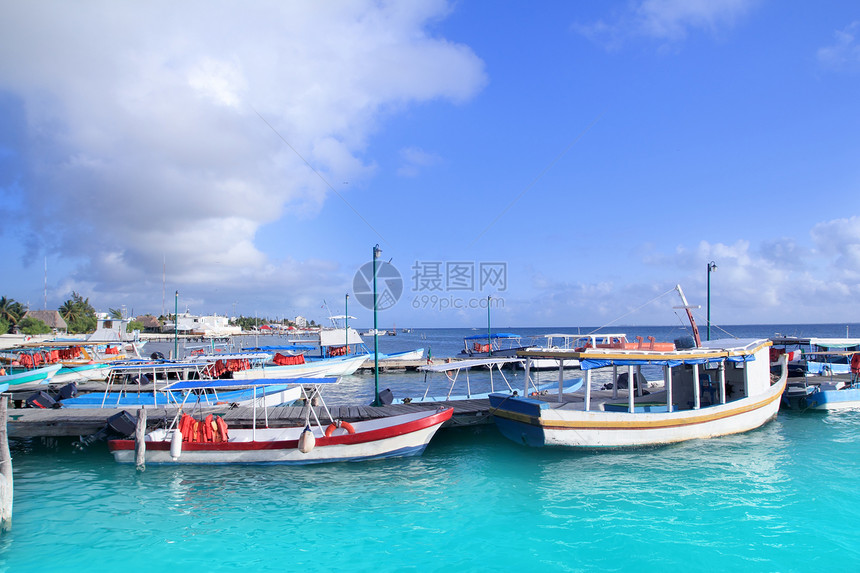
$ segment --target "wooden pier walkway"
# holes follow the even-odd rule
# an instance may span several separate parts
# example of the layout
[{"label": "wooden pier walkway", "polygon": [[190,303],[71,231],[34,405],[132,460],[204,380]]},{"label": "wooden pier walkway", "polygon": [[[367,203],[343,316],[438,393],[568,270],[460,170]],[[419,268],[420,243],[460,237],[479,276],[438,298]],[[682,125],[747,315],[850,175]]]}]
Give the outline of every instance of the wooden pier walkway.
[{"label": "wooden pier walkway", "polygon": [[[9,409],[7,427],[9,437],[79,437],[93,435],[104,428],[109,417],[124,411],[136,417],[138,407],[123,408],[75,409],[47,409],[29,408]],[[488,399],[406,404],[382,406],[328,406],[333,418],[352,422],[425,410],[434,410],[438,407],[454,407],[454,415],[443,427],[454,427],[491,424]],[[254,411],[252,407],[233,407],[224,405],[203,408],[185,409],[187,413],[199,418],[210,413],[222,415],[229,427],[252,427]],[[305,424],[305,407],[274,407],[267,410],[269,427],[289,427]],[[169,423],[175,416],[176,408],[146,408],[147,424],[150,429]],[[313,407],[323,425],[328,420],[323,407]],[[257,409],[257,427],[263,427],[265,420],[263,409]]]}]

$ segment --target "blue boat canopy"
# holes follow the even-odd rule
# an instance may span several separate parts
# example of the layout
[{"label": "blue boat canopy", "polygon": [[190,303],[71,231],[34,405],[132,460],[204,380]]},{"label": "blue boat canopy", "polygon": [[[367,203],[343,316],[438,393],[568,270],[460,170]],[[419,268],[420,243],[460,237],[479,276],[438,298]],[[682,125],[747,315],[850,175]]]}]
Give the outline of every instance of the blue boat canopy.
[{"label": "blue boat canopy", "polygon": [[682,364],[697,365],[709,363],[717,363],[725,361],[730,362],[746,362],[755,360],[755,356],[751,354],[733,356],[683,359],[682,360],[674,359],[660,360],[608,359],[604,360],[598,359],[585,359],[580,361],[580,369],[587,370],[615,365],[650,365],[674,367]]},{"label": "blue boat canopy", "polygon": [[277,385],[309,385],[330,384],[338,382],[338,377],[326,377],[318,378],[300,377],[298,378],[291,378],[240,380],[228,379],[179,381],[165,388],[165,390],[187,390],[228,388],[253,387],[261,387]]},{"label": "blue boat canopy", "polygon": [[243,347],[242,350],[245,351],[255,352],[264,351],[295,350],[302,350],[307,351],[314,350],[318,347],[314,346],[300,345],[283,345],[277,346],[264,346],[249,348]]},{"label": "blue boat canopy", "polygon": [[[495,333],[490,335],[490,338],[494,339],[501,338],[521,338],[521,336],[517,334],[507,333]],[[465,340],[473,340],[486,339],[489,337],[485,334],[483,335],[473,335],[465,338]]]}]

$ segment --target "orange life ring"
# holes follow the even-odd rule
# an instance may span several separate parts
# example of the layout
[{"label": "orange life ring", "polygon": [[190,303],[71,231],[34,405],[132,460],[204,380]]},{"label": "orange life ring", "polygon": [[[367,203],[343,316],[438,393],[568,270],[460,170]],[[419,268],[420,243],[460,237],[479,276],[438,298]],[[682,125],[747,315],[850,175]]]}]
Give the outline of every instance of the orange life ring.
[{"label": "orange life ring", "polygon": [[331,437],[334,431],[339,427],[344,429],[351,435],[356,433],[354,427],[350,423],[341,421],[331,423],[326,429],[325,432],[325,437]]}]

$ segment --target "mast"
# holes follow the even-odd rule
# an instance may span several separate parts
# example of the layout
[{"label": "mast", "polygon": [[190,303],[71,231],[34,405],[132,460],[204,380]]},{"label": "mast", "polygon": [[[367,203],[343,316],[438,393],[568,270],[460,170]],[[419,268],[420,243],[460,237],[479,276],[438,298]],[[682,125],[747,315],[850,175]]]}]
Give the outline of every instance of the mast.
[{"label": "mast", "polygon": [[690,306],[687,301],[680,284],[675,287],[682,301],[683,306],[675,308],[681,308],[685,310],[689,319],[691,326],[696,347],[701,347],[701,341],[699,331],[692,313],[691,309],[700,307],[699,305],[695,306]]}]

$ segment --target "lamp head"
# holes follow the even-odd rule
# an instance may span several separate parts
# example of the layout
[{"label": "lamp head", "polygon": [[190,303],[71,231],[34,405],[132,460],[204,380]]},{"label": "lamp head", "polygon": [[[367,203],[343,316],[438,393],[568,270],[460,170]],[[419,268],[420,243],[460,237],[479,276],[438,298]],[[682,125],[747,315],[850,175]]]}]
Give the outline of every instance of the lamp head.
[{"label": "lamp head", "polygon": [[378,244],[376,244],[373,249],[373,255],[375,259],[379,258],[382,252],[382,250],[380,249]]},{"label": "lamp head", "polygon": [[717,266],[715,262],[713,261],[712,261],[708,263],[708,272],[711,272],[717,270]]}]

